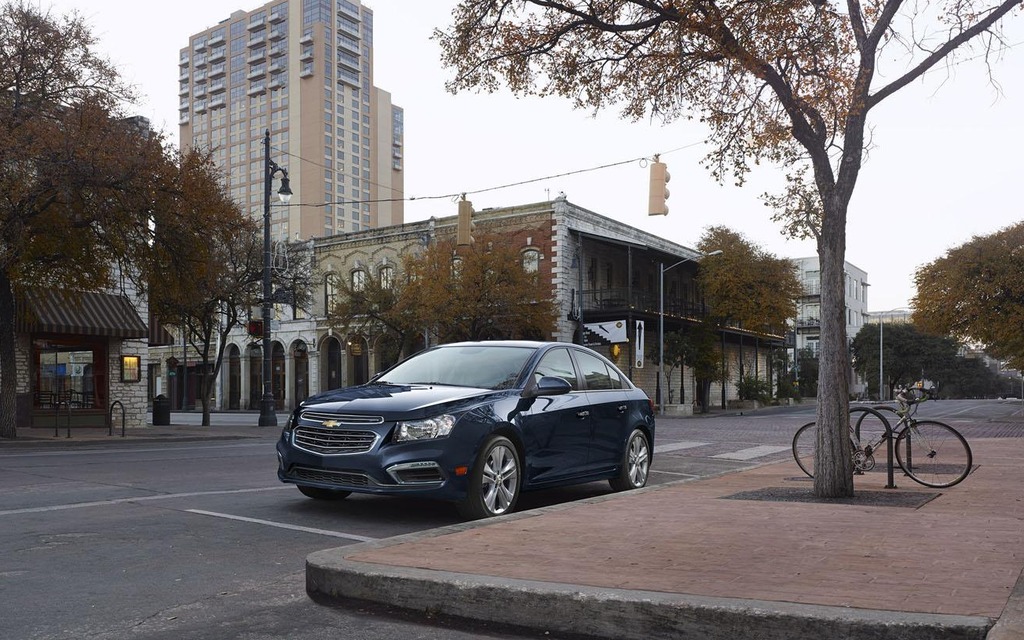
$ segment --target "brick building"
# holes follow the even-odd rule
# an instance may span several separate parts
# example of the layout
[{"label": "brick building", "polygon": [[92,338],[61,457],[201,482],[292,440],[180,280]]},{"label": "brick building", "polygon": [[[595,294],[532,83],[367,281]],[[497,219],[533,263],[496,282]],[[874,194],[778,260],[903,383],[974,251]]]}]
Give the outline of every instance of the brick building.
[{"label": "brick building", "polygon": [[[477,234],[498,237],[520,251],[524,267],[548,282],[558,309],[558,321],[549,340],[588,343],[612,360],[654,399],[661,400],[656,359],[660,309],[663,300],[666,335],[694,321],[707,311],[693,280],[701,253],[572,204],[563,197],[552,201],[477,211],[473,217]],[[280,409],[291,409],[307,396],[322,390],[361,383],[392,364],[383,345],[391,337],[380,327],[343,335],[327,322],[326,311],[336,293],[339,278],[349,283],[370,277],[382,281],[399,276],[403,258],[439,241],[455,239],[457,219],[455,215],[316,239],[312,245],[321,278],[311,317],[279,304],[272,323],[274,391]],[[722,355],[730,381],[712,386],[711,400],[724,406],[737,398],[736,383],[746,375],[774,383],[776,374],[770,369],[771,351],[782,347],[782,336],[761,336],[734,326],[721,330]],[[262,388],[259,345],[240,331],[230,340],[219,386],[217,406],[226,409],[257,409]],[[669,371],[665,403],[686,414],[695,398],[692,371]],[[417,347],[433,344],[436,339],[426,327],[416,342]],[[663,292],[659,276],[665,267]]]}]

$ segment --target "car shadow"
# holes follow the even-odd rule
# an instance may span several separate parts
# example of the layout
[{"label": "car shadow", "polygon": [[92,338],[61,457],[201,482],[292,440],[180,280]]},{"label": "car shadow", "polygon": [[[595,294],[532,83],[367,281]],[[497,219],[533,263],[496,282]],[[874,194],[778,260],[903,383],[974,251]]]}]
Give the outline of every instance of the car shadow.
[{"label": "car shadow", "polygon": [[[301,525],[329,530],[343,529],[346,534],[376,538],[387,537],[456,524],[464,522],[453,503],[426,499],[409,498],[398,496],[380,496],[354,493],[344,500],[317,500],[306,497],[296,492],[282,506],[286,513]],[[525,492],[521,494],[516,510],[517,513],[601,496],[613,493],[605,480],[579,485]]]}]

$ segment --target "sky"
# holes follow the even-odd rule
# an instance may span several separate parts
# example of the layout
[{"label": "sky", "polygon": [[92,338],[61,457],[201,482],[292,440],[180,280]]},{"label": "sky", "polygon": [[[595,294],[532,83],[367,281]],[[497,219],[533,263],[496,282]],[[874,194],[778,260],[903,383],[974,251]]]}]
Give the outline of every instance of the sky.
[{"label": "sky", "polygon": [[[517,98],[508,92],[449,94],[443,86],[453,73],[441,66],[439,45],[430,38],[434,28],[448,27],[455,0],[363,0],[374,12],[374,84],[388,92],[405,113],[404,162],[407,222],[456,214],[457,203],[437,196],[466,192],[476,210],[544,201],[564,193],[570,202],[692,248],[708,226],[727,226],[777,257],[794,258],[816,255],[815,243],[785,238],[760,196],[781,186],[783,171],[773,166],[758,166],[743,187],[717,184],[700,164],[709,149],[703,142],[707,132],[694,122],[624,121],[615,109],[598,114],[577,110],[564,98]],[[1024,121],[1024,15],[1007,25],[1008,42],[1015,46],[990,66],[998,87],[993,86],[983,59],[932,72],[884,101],[868,115],[873,147],[860,175],[848,216],[846,261],[868,273],[868,310],[878,312],[906,307],[914,294],[914,271],[977,235],[990,234],[1024,219],[1022,204]],[[236,10],[251,10],[263,4],[257,0],[183,0],[158,12],[135,0],[58,0],[41,6],[59,15],[77,9],[98,39],[97,50],[115,63],[125,80],[136,86],[142,98],[133,110],[177,141],[178,58],[190,35],[215,25]],[[671,176],[668,216],[647,216],[648,159],[659,153]]]}]

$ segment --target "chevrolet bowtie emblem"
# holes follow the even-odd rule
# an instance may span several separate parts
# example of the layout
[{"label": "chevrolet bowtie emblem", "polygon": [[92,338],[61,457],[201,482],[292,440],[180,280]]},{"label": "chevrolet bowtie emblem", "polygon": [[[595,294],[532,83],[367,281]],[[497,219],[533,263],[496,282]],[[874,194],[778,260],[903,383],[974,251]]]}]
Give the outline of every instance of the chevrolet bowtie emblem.
[{"label": "chevrolet bowtie emblem", "polygon": [[322,422],[322,426],[329,428],[337,427],[341,425],[341,422],[334,420],[327,420]]}]

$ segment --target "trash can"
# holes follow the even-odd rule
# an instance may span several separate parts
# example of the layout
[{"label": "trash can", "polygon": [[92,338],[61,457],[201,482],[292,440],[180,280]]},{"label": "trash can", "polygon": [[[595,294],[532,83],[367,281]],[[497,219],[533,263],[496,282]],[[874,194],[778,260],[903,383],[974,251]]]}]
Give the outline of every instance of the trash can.
[{"label": "trash can", "polygon": [[170,425],[170,399],[161,394],[153,398],[152,423],[155,426],[165,426]]}]

